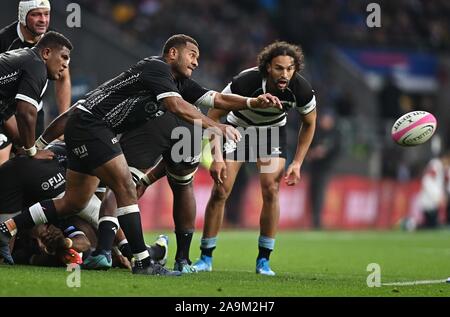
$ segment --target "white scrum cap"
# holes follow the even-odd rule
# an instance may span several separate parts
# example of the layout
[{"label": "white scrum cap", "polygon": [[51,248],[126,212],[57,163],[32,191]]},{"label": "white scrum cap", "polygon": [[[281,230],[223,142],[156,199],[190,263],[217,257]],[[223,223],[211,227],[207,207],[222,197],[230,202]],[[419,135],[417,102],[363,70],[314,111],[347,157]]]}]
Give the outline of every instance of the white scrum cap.
[{"label": "white scrum cap", "polygon": [[18,13],[18,19],[21,24],[25,26],[26,26],[26,18],[28,14],[31,10],[38,9],[48,9],[50,10],[51,8],[49,0],[29,0],[25,1],[21,1],[19,2]]}]

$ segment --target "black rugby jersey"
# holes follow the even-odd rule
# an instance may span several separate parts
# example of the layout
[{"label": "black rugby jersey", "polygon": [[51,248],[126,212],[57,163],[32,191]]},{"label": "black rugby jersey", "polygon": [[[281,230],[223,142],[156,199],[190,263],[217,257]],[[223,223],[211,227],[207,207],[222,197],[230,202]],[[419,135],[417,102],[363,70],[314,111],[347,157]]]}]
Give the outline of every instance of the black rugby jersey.
[{"label": "black rugby jersey", "polygon": [[31,48],[36,44],[25,41],[24,37],[20,30],[19,23],[20,22],[16,21],[11,24],[7,26],[0,30],[0,53],[3,53],[7,51],[16,49],[21,48]]},{"label": "black rugby jersey", "polygon": [[176,96],[181,97],[188,102],[197,106],[203,105],[210,106],[205,104],[205,97],[210,91],[202,87],[192,79],[185,79],[177,80],[172,76],[170,65],[166,63],[159,57],[150,57],[142,60],[123,73],[100,86],[88,94],[77,108],[88,112],[98,119],[103,120],[116,134],[131,130],[143,124],[150,119],[163,114],[166,110],[161,101],[167,97]]},{"label": "black rugby jersey", "polygon": [[13,213],[29,207],[34,204],[40,201],[54,198],[64,192],[65,188],[65,167],[58,159],[48,160],[38,160],[24,156],[16,156],[3,164],[0,168],[0,212],[7,213]]},{"label": "black rugby jersey", "polygon": [[[259,109],[249,109],[238,111],[233,111],[228,114],[227,121],[235,125],[244,127],[253,126],[282,126],[286,124],[286,120],[287,112],[294,107],[301,115],[306,115],[315,109],[316,105],[316,100],[311,86],[308,81],[296,72],[289,83],[288,87],[283,91],[271,92],[271,94],[278,97],[282,103],[283,110],[275,108]],[[223,93],[230,93],[237,94],[248,97],[254,97],[266,93],[266,80],[256,67],[244,71],[237,75],[227,87],[223,91]]]},{"label": "black rugby jersey", "polygon": [[0,116],[8,109],[15,108],[16,100],[22,100],[31,104],[40,110],[41,106],[40,103],[48,82],[46,65],[39,55],[35,48],[31,49],[26,48],[9,51],[0,55]]}]

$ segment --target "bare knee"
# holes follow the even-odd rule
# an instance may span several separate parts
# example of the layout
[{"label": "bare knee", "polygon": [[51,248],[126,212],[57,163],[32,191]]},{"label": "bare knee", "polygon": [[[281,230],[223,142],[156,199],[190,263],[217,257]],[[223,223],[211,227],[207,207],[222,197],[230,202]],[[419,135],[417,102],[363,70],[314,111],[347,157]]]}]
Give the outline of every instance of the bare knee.
[{"label": "bare knee", "polygon": [[270,182],[272,183],[267,183],[262,186],[262,190],[263,200],[270,203],[278,200],[279,187],[279,183],[277,182]]},{"label": "bare knee", "polygon": [[231,191],[231,188],[227,188],[224,186],[220,186],[214,185],[211,196],[211,199],[217,202],[225,202],[229,196]]},{"label": "bare knee", "polygon": [[123,183],[119,183],[112,189],[116,197],[117,203],[118,206],[123,205],[121,206],[126,205],[137,204],[137,197],[136,190],[134,184],[130,181],[132,180]]}]

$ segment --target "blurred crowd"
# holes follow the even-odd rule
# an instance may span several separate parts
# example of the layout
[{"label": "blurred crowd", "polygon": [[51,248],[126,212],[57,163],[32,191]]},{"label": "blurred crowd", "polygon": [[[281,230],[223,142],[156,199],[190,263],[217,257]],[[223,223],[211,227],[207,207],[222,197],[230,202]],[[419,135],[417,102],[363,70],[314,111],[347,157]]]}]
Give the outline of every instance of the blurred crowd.
[{"label": "blurred crowd", "polygon": [[94,0],[84,0],[79,3],[95,11],[98,15],[111,20],[129,34],[137,37],[144,43],[157,50],[168,37],[176,33],[184,33],[194,37],[199,42],[202,54],[200,61],[200,72],[203,76],[202,81],[208,82],[210,87],[219,88],[234,75],[241,70],[255,65],[257,52],[265,45],[278,37],[270,19],[270,13],[264,6],[256,5],[251,9],[253,2],[268,2],[264,1],[187,0],[183,1],[169,0],[118,0],[114,1]]},{"label": "blurred crowd", "polygon": [[[368,28],[365,23],[369,13],[366,9],[368,4],[375,1],[363,0],[302,0],[301,2],[292,0],[163,0],[79,0],[78,3],[103,18],[112,21],[127,33],[153,48],[155,52],[170,35],[177,33],[187,33],[199,41],[203,53],[200,60],[200,68],[197,75],[202,82],[215,89],[221,89],[237,73],[256,64],[256,55],[262,48],[273,40],[281,38],[301,45],[306,53],[306,70],[313,84],[322,94],[321,98],[327,105],[335,108],[339,116],[349,117],[353,115],[355,106],[352,100],[351,92],[335,89],[333,83],[329,83],[329,76],[323,62],[323,45],[330,42],[348,46],[370,47],[409,48],[439,52],[450,49],[450,1],[446,0],[377,0],[381,7],[381,28]],[[380,114],[384,118],[389,111],[395,117],[405,109],[381,109]],[[403,104],[409,102],[404,97]]]},{"label": "blurred crowd", "polygon": [[[302,46],[306,56],[305,74],[316,90],[318,102],[322,107],[333,108],[338,118],[350,119],[355,116],[357,105],[351,90],[340,87],[333,80],[326,64],[327,42],[354,47],[405,48],[417,51],[445,52],[450,50],[450,1],[446,0],[331,0],[216,0],[78,0],[80,4],[102,18],[111,21],[131,36],[138,38],[156,52],[165,40],[174,33],[185,33],[191,35],[199,41],[201,49],[200,67],[194,76],[201,82],[214,89],[222,89],[231,78],[242,70],[256,65],[256,55],[268,43],[281,38]],[[388,122],[411,110],[421,109],[434,112],[435,97],[403,93],[388,77],[378,95],[379,115],[381,120]],[[366,27],[367,5],[372,2],[381,4],[381,28],[370,28]],[[398,174],[398,166],[394,166],[389,173],[389,164],[385,164],[382,174],[386,176]],[[391,147],[385,150],[388,156],[398,155]],[[292,122],[297,123],[294,113]],[[295,142],[296,133],[290,133],[293,137]],[[298,128],[293,124],[292,131]]]},{"label": "blurred crowd", "polygon": [[[332,1],[320,0],[301,1],[301,6],[297,1],[281,0],[279,2],[285,9],[280,10],[279,25],[283,33],[290,34],[291,38],[300,37],[306,43],[312,42],[318,39],[326,39],[343,44],[379,46],[383,47],[412,47],[419,49],[448,50],[450,46],[450,27],[448,18],[450,14],[450,2],[446,0],[398,0],[394,1],[384,0],[372,1],[350,0],[336,0]],[[372,2],[380,4],[381,8],[381,28],[370,29],[366,27],[367,5]],[[302,28],[295,27],[301,21]]]}]

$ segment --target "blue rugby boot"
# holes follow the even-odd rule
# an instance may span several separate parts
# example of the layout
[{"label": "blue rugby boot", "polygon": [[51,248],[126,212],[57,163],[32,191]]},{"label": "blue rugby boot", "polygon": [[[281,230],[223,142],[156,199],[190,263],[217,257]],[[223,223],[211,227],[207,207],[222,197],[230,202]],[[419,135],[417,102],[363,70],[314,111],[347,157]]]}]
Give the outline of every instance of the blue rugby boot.
[{"label": "blue rugby boot", "polygon": [[196,269],[197,272],[211,272],[212,270],[212,257],[207,256],[205,255],[201,255],[200,259],[195,262],[192,266]]},{"label": "blue rugby boot", "polygon": [[274,276],[275,274],[275,272],[271,270],[270,266],[269,265],[269,260],[268,260],[265,258],[259,258],[261,259],[257,259],[256,266],[256,273],[258,274],[270,276]]},{"label": "blue rugby boot", "polygon": [[93,270],[107,270],[111,268],[112,267],[112,263],[111,252],[104,251],[102,250],[99,254],[95,255],[90,255],[84,260],[82,265],[82,269]]}]

